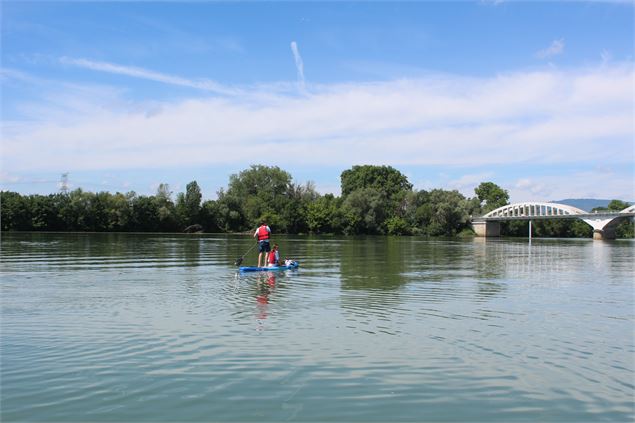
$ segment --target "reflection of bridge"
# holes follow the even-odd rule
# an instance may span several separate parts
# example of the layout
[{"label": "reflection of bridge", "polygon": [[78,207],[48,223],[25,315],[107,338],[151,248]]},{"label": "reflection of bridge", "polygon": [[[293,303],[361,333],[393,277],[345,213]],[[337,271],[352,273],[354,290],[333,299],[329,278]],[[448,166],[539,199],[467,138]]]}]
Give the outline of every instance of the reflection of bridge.
[{"label": "reflection of bridge", "polygon": [[590,213],[572,206],[555,203],[529,202],[507,205],[496,209],[481,217],[473,218],[472,227],[478,236],[493,237],[500,236],[500,221],[524,220],[529,221],[529,234],[531,238],[531,224],[532,220],[553,219],[581,219],[594,228],[593,239],[615,239],[615,228],[622,220],[635,217],[635,204],[619,212],[610,212],[606,211],[595,213]]}]

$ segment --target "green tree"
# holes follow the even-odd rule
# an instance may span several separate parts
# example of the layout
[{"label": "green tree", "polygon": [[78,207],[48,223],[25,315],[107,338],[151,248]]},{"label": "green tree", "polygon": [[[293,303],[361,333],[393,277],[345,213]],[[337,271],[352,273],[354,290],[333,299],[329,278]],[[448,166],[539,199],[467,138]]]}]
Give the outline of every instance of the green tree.
[{"label": "green tree", "polygon": [[[635,222],[633,218],[622,218],[614,227],[615,234],[617,238],[635,238]],[[607,207],[599,207],[592,209],[592,212],[607,212],[605,211],[614,212],[619,212],[629,207],[632,204],[619,200],[615,199],[610,201]]]},{"label": "green tree", "polygon": [[46,196],[40,195],[33,195],[25,198],[30,211],[31,221],[31,229],[38,231],[46,231],[63,229],[63,225],[59,218],[57,211],[54,194]]},{"label": "green tree", "polygon": [[607,207],[608,211],[621,211],[629,207],[632,205],[623,201],[614,199],[610,201]]},{"label": "green tree", "polygon": [[118,192],[111,196],[108,209],[107,208],[108,222],[108,228],[112,231],[125,231],[134,230],[132,222],[132,209],[131,204],[136,195],[133,191],[125,194]]},{"label": "green tree", "polygon": [[172,201],[172,192],[170,188],[169,184],[164,183],[160,183],[158,187],[155,195],[155,199],[158,205],[160,205],[163,203],[171,203]]},{"label": "green tree", "polygon": [[618,224],[615,230],[616,236],[618,238],[635,238],[635,221],[633,217],[629,218],[623,219],[625,220]]},{"label": "green tree", "polygon": [[402,191],[410,191],[413,185],[408,181],[407,177],[397,170],[390,166],[361,165],[363,166],[353,166],[352,169],[346,170],[341,174],[341,185],[342,197],[346,197],[355,191],[366,188],[371,188],[381,193],[387,198],[391,199],[396,195]]},{"label": "green tree", "polygon": [[230,210],[238,213],[235,218],[241,215],[245,217],[245,224],[247,228],[253,228],[263,219],[267,221],[273,230],[283,231],[288,227],[293,226],[293,222],[289,222],[284,219],[289,216],[283,216],[282,211],[289,207],[289,203],[292,199],[293,191],[292,179],[290,174],[276,166],[252,165],[250,168],[239,173],[231,175],[226,195],[233,199],[232,203],[238,203],[240,210],[234,209]]},{"label": "green tree", "polygon": [[483,182],[474,190],[481,205],[484,202],[482,206],[482,213],[486,213],[500,207],[508,204],[509,198],[508,192],[492,182]]},{"label": "green tree", "polygon": [[319,194],[316,192],[314,184],[308,181],[305,185],[302,185],[290,182],[287,193],[288,201],[284,204],[280,211],[283,224],[279,230],[289,233],[305,233],[309,231],[307,220],[309,205],[319,198]]},{"label": "green tree", "polygon": [[158,220],[159,230],[164,232],[177,231],[179,227],[178,219],[175,206],[172,200],[172,192],[168,184],[161,183],[157,189],[157,191],[153,199],[156,205],[158,214]]},{"label": "green tree", "polygon": [[364,188],[351,192],[343,201],[343,211],[345,216],[344,231],[347,234],[383,234],[386,232],[385,221],[387,218],[388,210],[386,197],[379,191],[373,188]]},{"label": "green tree", "polygon": [[387,219],[385,223],[386,225],[387,233],[390,235],[410,235],[412,228],[404,218],[396,216]]},{"label": "green tree", "polygon": [[[534,220],[532,223],[532,236],[545,238],[558,237],[571,237],[572,225],[574,221],[567,219],[549,219],[545,220]],[[524,223],[528,226],[528,222]]]},{"label": "green tree", "polygon": [[331,194],[326,194],[307,204],[307,225],[310,232],[318,234],[333,234],[342,232],[342,225],[343,215],[340,210],[341,204],[341,199],[335,197]]},{"label": "green tree", "polygon": [[73,231],[88,231],[92,229],[92,216],[86,213],[89,210],[94,194],[89,192],[85,192],[80,188],[78,188],[65,195],[60,205],[59,215],[64,224],[66,230]]},{"label": "green tree", "polygon": [[6,191],[2,191],[0,194],[0,211],[1,227],[3,231],[23,230],[27,230],[31,229],[31,213],[29,207],[28,200],[16,192]]},{"label": "green tree", "polygon": [[244,230],[248,228],[242,206],[241,200],[237,197],[220,189],[218,192],[218,199],[216,202],[217,224],[222,231],[227,232],[234,232]]},{"label": "green tree", "polygon": [[[621,222],[619,222],[615,228],[615,233],[617,238],[635,238],[635,221],[633,217],[630,218],[623,218]],[[631,206],[632,205],[623,201],[614,199],[609,203],[607,207],[609,211],[615,211],[619,212]]]},{"label": "green tree", "polygon": [[422,228],[422,221],[420,213],[424,210],[421,208],[428,200],[428,193],[424,190],[417,191],[411,191],[406,193],[401,204],[402,213],[397,216],[404,218],[408,224],[409,228],[408,232],[415,235],[419,235],[423,233]]},{"label": "green tree", "polygon": [[[390,218],[392,230],[397,230],[395,218],[400,218],[407,222],[406,217],[408,213],[408,202],[409,196],[412,191],[412,185],[402,173],[390,166],[360,165],[344,171],[341,175],[341,185],[343,204],[343,212],[345,216],[344,231],[348,233],[366,233],[371,234],[386,233],[387,229],[386,222]],[[369,194],[368,198],[362,197]]]},{"label": "green tree", "polygon": [[201,205],[202,195],[199,187],[196,181],[192,181],[186,185],[186,192],[177,194],[176,209],[181,221],[184,226],[192,225],[198,223],[200,209]]},{"label": "green tree", "polygon": [[199,215],[200,219],[200,223],[203,227],[205,232],[220,232],[219,219],[218,217],[219,213],[219,207],[216,201],[208,200],[204,202],[203,201]]},{"label": "green tree", "polygon": [[428,235],[435,236],[444,235],[449,236],[453,236],[469,226],[469,220],[470,202],[461,194],[457,190],[449,191],[438,189],[434,189],[427,193],[426,198],[426,202],[417,209],[416,217],[423,233]]},{"label": "green tree", "polygon": [[593,228],[588,224],[580,219],[574,219],[571,223],[570,236],[578,238],[591,238],[593,235]]},{"label": "green tree", "polygon": [[100,192],[92,196],[87,212],[91,217],[90,222],[91,230],[100,232],[109,230],[110,225],[109,218],[109,207],[111,206],[113,199],[111,194],[107,192]]},{"label": "green tree", "polygon": [[132,203],[132,223],[135,231],[150,232],[155,232],[160,230],[160,217],[159,208],[154,198],[146,196],[137,196]]}]

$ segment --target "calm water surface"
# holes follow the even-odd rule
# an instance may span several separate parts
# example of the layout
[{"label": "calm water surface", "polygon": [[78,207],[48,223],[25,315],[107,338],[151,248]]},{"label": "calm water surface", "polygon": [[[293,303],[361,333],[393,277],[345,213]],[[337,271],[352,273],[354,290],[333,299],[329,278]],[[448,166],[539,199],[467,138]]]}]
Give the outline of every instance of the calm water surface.
[{"label": "calm water surface", "polygon": [[[521,421],[631,421],[635,419],[634,260],[635,245],[632,241],[548,240],[434,240],[419,238],[340,238],[276,237],[282,252],[302,262],[298,271],[238,275],[232,263],[253,245],[250,236],[206,236],[95,234],[25,234],[2,234],[1,249],[1,421],[15,421]],[[253,251],[244,264],[256,265]]]}]

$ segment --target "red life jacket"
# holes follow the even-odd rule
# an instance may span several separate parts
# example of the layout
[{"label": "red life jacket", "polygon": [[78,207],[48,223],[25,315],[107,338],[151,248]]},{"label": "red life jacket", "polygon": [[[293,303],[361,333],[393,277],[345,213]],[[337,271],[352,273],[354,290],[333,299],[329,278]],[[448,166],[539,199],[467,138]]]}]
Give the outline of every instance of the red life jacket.
[{"label": "red life jacket", "polygon": [[258,241],[260,241],[269,239],[270,236],[268,230],[267,232],[266,226],[263,225],[258,228]]},{"label": "red life jacket", "polygon": [[268,263],[273,264],[277,264],[277,251],[274,250],[269,253],[268,262]]}]

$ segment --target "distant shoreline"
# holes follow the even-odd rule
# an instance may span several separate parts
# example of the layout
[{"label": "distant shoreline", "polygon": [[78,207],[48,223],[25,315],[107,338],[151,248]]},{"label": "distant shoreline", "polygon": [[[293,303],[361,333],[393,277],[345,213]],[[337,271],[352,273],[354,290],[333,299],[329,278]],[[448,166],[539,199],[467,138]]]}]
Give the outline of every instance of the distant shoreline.
[{"label": "distant shoreline", "polygon": [[[110,232],[102,231],[24,231],[12,230],[10,231],[0,231],[0,240],[4,234],[51,234],[74,235],[103,235],[107,234],[128,235],[176,235],[186,237],[215,235],[232,236],[250,236],[251,232],[234,232],[230,233],[220,232],[185,233],[181,232],[137,232],[114,231]],[[312,237],[337,238],[357,238],[361,237],[400,238],[448,239],[466,239],[470,238],[481,239],[514,239],[519,240],[528,238],[525,236],[503,235],[499,237],[491,238],[479,237],[474,234],[457,234],[453,236],[445,235],[438,236],[422,235],[399,235],[377,234],[357,234],[353,235],[337,234],[298,234],[280,233],[273,236],[289,236]],[[573,240],[593,240],[589,237],[573,237],[551,236],[540,237],[534,235],[531,239],[550,240],[562,239]],[[615,240],[631,240],[635,241],[635,237],[620,237]]]}]

